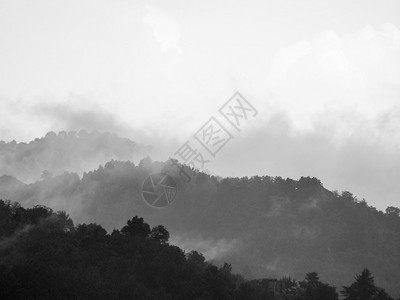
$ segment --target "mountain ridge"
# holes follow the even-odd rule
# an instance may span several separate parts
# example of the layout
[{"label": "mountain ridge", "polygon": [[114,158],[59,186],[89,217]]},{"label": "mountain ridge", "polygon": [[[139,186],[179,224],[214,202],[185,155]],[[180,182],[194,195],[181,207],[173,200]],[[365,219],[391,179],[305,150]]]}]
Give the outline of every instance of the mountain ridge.
[{"label": "mountain ridge", "polygon": [[[137,165],[128,161],[110,161],[96,170],[84,173],[81,179],[77,174],[68,172],[4,192],[0,190],[0,197],[17,201],[24,205],[44,204],[54,209],[68,211],[79,222],[92,222],[100,224],[108,230],[121,227],[125,219],[133,214],[144,216],[152,224],[161,224],[169,228],[177,243],[184,248],[210,249],[208,258],[230,262],[234,269],[250,278],[290,275],[300,278],[309,270],[316,270],[323,279],[339,286],[348,284],[343,278],[350,278],[362,268],[369,267],[376,276],[378,284],[394,295],[400,292],[400,278],[397,271],[400,267],[400,218],[398,209],[390,206],[384,213],[368,205],[365,200],[359,200],[349,192],[328,191],[317,178],[305,177],[295,180],[287,178],[264,176],[220,178],[187,168],[191,178],[190,183],[179,175],[179,169],[167,162],[153,162],[149,159],[144,159]],[[148,175],[156,172],[169,174],[177,181],[178,191],[177,197],[171,205],[163,209],[150,208],[142,199],[141,186]]]},{"label": "mountain ridge", "polygon": [[100,164],[104,164],[111,159],[128,160],[135,161],[152,152],[152,147],[137,143],[127,138],[118,137],[115,133],[105,132],[80,130],[79,132],[75,131],[61,131],[57,134],[51,131],[41,138],[37,138],[27,143],[23,142],[18,143],[14,140],[7,143],[0,140],[0,175],[8,175],[13,176],[24,182],[33,182],[40,179],[41,177],[54,174],[57,175],[65,171],[75,172],[82,175],[84,171],[97,168]]}]

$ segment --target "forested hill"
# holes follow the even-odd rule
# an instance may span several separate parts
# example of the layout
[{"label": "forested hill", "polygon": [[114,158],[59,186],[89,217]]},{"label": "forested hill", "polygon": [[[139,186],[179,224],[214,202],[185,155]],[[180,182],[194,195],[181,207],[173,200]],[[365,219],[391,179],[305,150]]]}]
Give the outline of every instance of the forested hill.
[{"label": "forested hill", "polygon": [[[68,211],[77,222],[95,222],[110,230],[121,227],[133,215],[143,216],[152,225],[162,224],[168,228],[171,234],[171,241],[183,247],[190,247],[205,251],[205,255],[217,262],[224,261],[232,264],[233,270],[250,277],[278,278],[287,274],[300,279],[310,270],[318,272],[323,280],[338,287],[350,284],[354,275],[366,266],[375,276],[376,282],[394,296],[400,294],[400,209],[391,206],[383,213],[357,199],[349,192],[333,192],[326,190],[318,179],[306,177],[295,180],[278,177],[260,176],[240,178],[220,178],[192,171],[190,183],[179,173],[179,169],[168,163],[154,162],[146,158],[137,166],[130,162],[111,161],[94,171],[84,174],[82,178],[72,173],[65,173],[59,176],[49,177],[33,184],[21,185],[0,192],[0,198],[17,201],[24,205],[43,204],[55,209]],[[178,186],[177,198],[170,206],[160,209],[150,208],[143,200],[140,193],[141,186],[148,175],[159,170],[172,175]]]},{"label": "forested hill", "polygon": [[[75,227],[72,221],[65,212],[55,212],[41,205],[26,209],[16,203],[0,200],[0,299],[52,299],[110,299],[161,299],[165,300],[180,299],[261,299],[252,297],[255,290],[241,287],[244,282],[242,277],[231,274],[231,267],[227,264],[218,267],[206,262],[204,256],[194,251],[186,253],[178,247],[168,244],[169,234],[165,227],[161,226],[150,227],[143,219],[136,216],[128,220],[121,230],[114,230],[110,235],[98,224],[80,224]],[[263,299],[276,299],[267,295]]]},{"label": "forested hill", "polygon": [[135,161],[150,153],[151,147],[138,144],[126,138],[121,138],[114,134],[108,133],[100,133],[96,131],[88,132],[82,130],[78,132],[72,131],[68,132],[62,131],[57,134],[53,132],[47,133],[45,137],[38,138],[28,143],[18,143],[15,141],[8,142],[0,141],[0,175],[10,175],[15,177],[24,182],[32,182],[41,178],[41,176],[46,176],[50,173],[59,174],[65,171],[75,172],[81,175],[84,171],[94,169],[112,159],[127,160]]},{"label": "forested hill", "polygon": [[[151,227],[141,218],[136,216],[128,220],[122,228],[108,233],[98,224],[80,224],[76,226],[65,212],[55,212],[44,206],[38,205],[27,209],[14,202],[0,200],[0,299],[38,299],[42,300],[69,299],[99,299],[188,300],[197,299],[214,300],[339,300],[337,288],[321,281],[317,272],[307,272],[304,280],[298,281],[288,276],[277,279],[265,279],[245,280],[241,275],[232,273],[231,265],[225,263],[218,266],[206,261],[204,256],[196,251],[186,252],[176,246],[169,244],[169,233],[163,225]],[[385,290],[375,284],[373,274],[365,268],[360,274],[356,275],[354,283],[340,290],[347,300],[394,300]]]}]

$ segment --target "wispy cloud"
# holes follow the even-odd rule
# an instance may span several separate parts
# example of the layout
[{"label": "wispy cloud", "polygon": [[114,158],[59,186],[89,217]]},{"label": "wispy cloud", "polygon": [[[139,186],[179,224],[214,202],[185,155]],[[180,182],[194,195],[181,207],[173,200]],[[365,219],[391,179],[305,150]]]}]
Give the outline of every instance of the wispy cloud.
[{"label": "wispy cloud", "polygon": [[161,44],[161,51],[165,52],[171,49],[179,52],[179,53],[183,52],[180,46],[180,27],[173,13],[169,11],[163,10],[155,6],[147,5],[147,13],[143,20],[152,29],[155,40]]}]

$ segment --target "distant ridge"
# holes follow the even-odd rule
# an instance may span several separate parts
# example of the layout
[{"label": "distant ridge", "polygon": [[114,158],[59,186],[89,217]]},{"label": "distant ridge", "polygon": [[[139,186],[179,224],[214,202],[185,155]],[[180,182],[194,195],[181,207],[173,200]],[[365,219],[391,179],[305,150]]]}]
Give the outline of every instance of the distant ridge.
[{"label": "distant ridge", "polygon": [[25,185],[26,184],[22,182],[14,177],[7,175],[4,175],[0,176],[0,188],[17,188],[21,187]]},{"label": "distant ridge", "polygon": [[[151,225],[161,224],[170,229],[172,241],[182,248],[202,251],[211,259],[217,262],[228,261],[234,269],[250,278],[264,277],[279,278],[289,274],[297,278],[303,277],[305,273],[311,270],[318,272],[323,279],[339,287],[351,284],[350,279],[362,268],[368,267],[375,276],[377,284],[396,296],[400,291],[400,238],[400,209],[389,206],[385,212],[379,211],[363,200],[358,200],[351,192],[328,191],[317,178],[303,177],[297,180],[279,177],[259,176],[236,178],[220,178],[192,170],[190,183],[179,176],[179,169],[163,162],[153,162],[148,158],[137,164],[127,161],[110,161],[94,170],[86,173],[80,179],[77,174],[66,172],[60,175],[44,177],[41,181],[25,185],[16,185],[7,193],[0,190],[0,198],[19,202],[26,206],[42,204],[57,210],[68,211],[77,222],[98,223],[111,232],[115,228],[121,227],[127,218],[136,215],[144,216]],[[160,172],[174,175],[178,188],[177,197],[171,205],[162,209],[155,209],[148,206],[141,197],[141,187],[149,173]],[[6,178],[5,182],[15,183],[14,179]]]},{"label": "distant ridge", "polygon": [[47,133],[44,137],[36,139],[28,143],[19,143],[15,141],[8,142],[0,141],[0,175],[9,175],[15,177],[24,182],[32,182],[40,179],[44,170],[46,175],[52,174],[55,175],[63,173],[65,171],[74,172],[82,175],[83,171],[94,169],[112,159],[136,161],[151,153],[152,147],[139,144],[127,138],[122,138],[112,133],[95,131],[91,132],[82,130],[78,132],[74,131],[67,132],[62,131],[57,134],[54,132]]}]

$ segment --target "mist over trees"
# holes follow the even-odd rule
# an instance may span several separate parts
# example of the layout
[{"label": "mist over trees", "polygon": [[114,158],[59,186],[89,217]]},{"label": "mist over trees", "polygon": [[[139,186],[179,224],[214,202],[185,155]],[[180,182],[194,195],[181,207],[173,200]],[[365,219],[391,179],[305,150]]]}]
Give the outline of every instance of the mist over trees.
[{"label": "mist over trees", "polygon": [[196,252],[184,253],[180,248],[168,244],[168,232],[163,226],[151,227],[140,217],[132,217],[121,230],[113,230],[110,235],[99,225],[93,223],[74,226],[72,220],[63,212],[55,212],[43,206],[36,206],[30,209],[26,209],[17,204],[0,200],[0,299],[215,299],[233,299],[236,287],[243,279],[230,273],[229,265],[218,267],[206,262],[201,254]]},{"label": "mist over trees", "polygon": [[94,169],[112,159],[127,160],[135,161],[150,153],[151,147],[138,144],[126,138],[121,138],[114,134],[105,132],[101,133],[96,131],[90,132],[83,130],[79,132],[73,131],[66,132],[62,131],[57,134],[53,132],[47,133],[45,137],[38,138],[28,143],[12,141],[7,143],[0,140],[0,174],[4,174],[13,176],[24,182],[32,182],[40,179],[41,175],[45,176],[57,175],[65,171],[75,172],[81,175],[84,171]]},{"label": "mist over trees", "polygon": [[[179,175],[179,170],[168,162],[153,162],[149,159],[144,159],[137,165],[131,162],[111,161],[93,171],[83,174],[82,178],[73,172],[45,178],[32,184],[18,184],[13,178],[3,177],[0,181],[14,182],[13,188],[0,190],[0,198],[16,200],[24,205],[42,204],[57,210],[68,211],[78,223],[97,223],[109,230],[122,227],[133,214],[143,216],[152,227],[161,224],[167,228],[173,241],[185,249],[193,248],[205,252],[206,256],[217,264],[227,262],[232,265],[234,272],[242,273],[246,278],[279,278],[286,275],[301,278],[310,271],[314,271],[329,284],[339,287],[350,285],[349,279],[366,267],[373,273],[378,286],[382,287],[391,295],[399,295],[400,287],[400,238],[400,218],[398,208],[390,207],[384,212],[377,210],[348,192],[333,192],[326,190],[317,178],[303,177],[296,181],[279,177],[261,176],[238,178],[220,178],[191,170],[191,182]],[[162,171],[173,176],[178,184],[177,199],[169,206],[163,209],[154,209],[145,204],[140,194],[141,185],[149,173]]]},{"label": "mist over trees", "polygon": [[375,299],[378,300],[389,300],[393,299],[388,295],[384,289],[380,288],[375,285],[374,278],[371,272],[366,268],[360,273],[355,276],[355,281],[351,285],[347,287],[343,287],[342,293],[344,297],[344,300],[355,300],[360,299],[371,300]]},{"label": "mist over trees", "polygon": [[[140,217],[136,216],[128,220],[120,230],[114,229],[110,234],[100,225],[94,223],[74,225],[72,220],[64,211],[54,212],[50,208],[39,205],[27,209],[14,202],[0,200],[0,299],[186,299],[216,299],[277,300],[281,299],[294,300],[339,300],[335,287],[321,281],[316,271],[307,273],[304,280],[298,281],[290,277],[284,277],[280,279],[261,279],[247,280],[240,275],[232,273],[232,266],[226,262],[218,266],[206,261],[204,256],[196,251],[186,252],[176,246],[169,244],[169,232],[164,226],[159,225],[152,228]],[[347,299],[369,299],[392,300],[383,289],[376,287],[371,273],[366,268],[349,287],[344,287],[343,293]]]},{"label": "mist over trees", "polygon": [[[127,159],[149,149],[126,139],[121,139],[112,134],[80,131],[72,132],[49,133],[43,138],[27,143],[0,143],[0,187],[0,199],[11,199],[25,206],[44,205],[55,210],[67,211],[77,223],[97,223],[110,232],[115,228],[122,228],[133,215],[143,216],[150,225],[155,227],[160,224],[167,228],[170,241],[184,249],[200,250],[211,261],[218,265],[228,261],[234,270],[249,279],[264,278],[278,278],[289,275],[299,279],[311,271],[318,272],[318,276],[334,287],[350,286],[349,279],[366,267],[373,273],[377,286],[384,288],[391,295],[399,295],[400,287],[400,238],[400,208],[388,207],[385,212],[378,211],[364,200],[359,200],[350,192],[328,191],[317,178],[303,177],[297,180],[287,178],[264,176],[236,178],[222,178],[210,175],[185,167],[190,177],[190,181],[182,175],[178,167],[170,162],[154,162],[148,157],[136,165],[130,161],[109,160],[113,157]],[[163,172],[172,176],[178,185],[177,199],[165,209],[153,209],[142,200],[141,187],[148,175],[155,172]],[[34,183],[26,184],[20,179],[35,177]],[[157,235],[167,237],[160,227]],[[98,167],[99,160],[109,161]],[[262,283],[251,283],[256,286]]]}]

